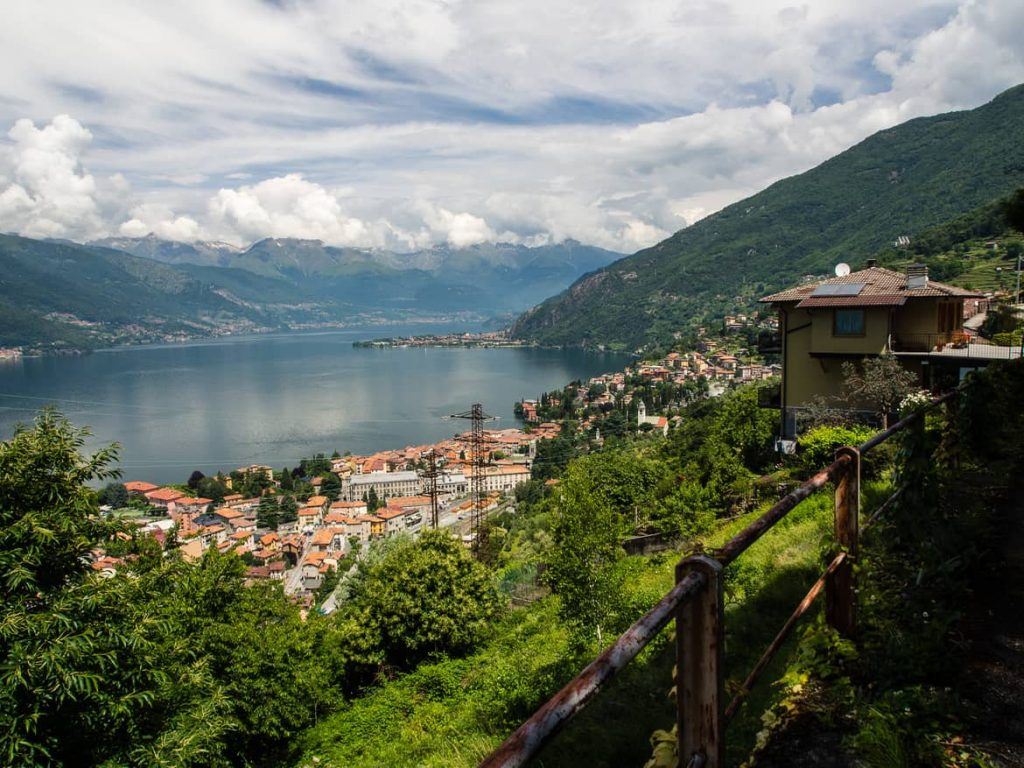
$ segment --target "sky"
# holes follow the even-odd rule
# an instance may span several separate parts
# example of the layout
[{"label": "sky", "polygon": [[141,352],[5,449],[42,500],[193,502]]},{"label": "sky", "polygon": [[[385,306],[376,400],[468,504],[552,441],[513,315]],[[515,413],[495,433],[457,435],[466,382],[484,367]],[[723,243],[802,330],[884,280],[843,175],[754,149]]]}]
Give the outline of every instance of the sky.
[{"label": "sky", "polygon": [[147,2],[33,0],[6,4],[0,42],[0,231],[81,241],[110,236],[216,240],[242,245],[267,237],[315,238],[336,245],[406,251],[442,244],[460,247],[493,240],[537,244],[573,239],[623,252],[636,251],[779,179],[802,172],[875,132],[914,117],[977,106],[1024,79],[1024,7],[1020,0],[821,0],[799,6],[773,0],[591,0],[587,2],[538,0],[167,0]]}]

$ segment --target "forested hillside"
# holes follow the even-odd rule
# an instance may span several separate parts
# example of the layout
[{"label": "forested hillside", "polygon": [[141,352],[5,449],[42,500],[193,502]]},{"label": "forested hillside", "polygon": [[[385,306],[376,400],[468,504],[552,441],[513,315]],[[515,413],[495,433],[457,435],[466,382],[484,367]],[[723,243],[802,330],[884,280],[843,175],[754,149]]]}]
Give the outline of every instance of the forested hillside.
[{"label": "forested hillside", "polygon": [[683,230],[655,246],[580,278],[568,289],[521,316],[512,328],[515,336],[553,344],[603,344],[631,348],[670,337],[673,332],[751,304],[759,296],[793,282],[799,275],[825,273],[840,261],[856,263],[903,235],[911,237],[1024,185],[1024,86],[1017,86],[978,109],[917,119],[878,133],[806,173],[783,180]]},{"label": "forested hillside", "polygon": [[271,315],[232,298],[211,281],[201,281],[176,268],[109,249],[43,241],[0,234],[0,346],[43,345],[83,348],[109,343],[116,338],[133,339],[148,332],[169,336],[207,333],[218,327],[230,326],[240,329],[252,329],[276,322]]}]

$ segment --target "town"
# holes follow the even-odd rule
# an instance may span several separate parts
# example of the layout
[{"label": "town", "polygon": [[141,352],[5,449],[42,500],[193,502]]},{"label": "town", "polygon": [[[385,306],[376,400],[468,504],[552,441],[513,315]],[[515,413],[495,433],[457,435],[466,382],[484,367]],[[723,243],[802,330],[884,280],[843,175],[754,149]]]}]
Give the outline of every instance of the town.
[{"label": "town", "polygon": [[[332,593],[340,578],[374,541],[435,527],[452,530],[468,548],[475,544],[480,520],[499,510],[513,509],[516,488],[535,478],[554,483],[557,470],[544,456],[555,440],[570,441],[575,453],[603,443],[602,428],[607,436],[656,431],[667,435],[671,423],[679,423],[678,408],[695,398],[719,396],[732,387],[777,376],[780,366],[764,364],[745,336],[777,329],[775,316],[728,316],[715,334],[699,328],[694,350],[677,351],[581,382],[569,383],[564,390],[515,403],[524,427],[481,431],[478,451],[472,430],[437,443],[361,455],[316,455],[291,470],[256,464],[207,477],[195,471],[184,485],[160,486],[138,479],[108,485],[100,494],[103,510],[135,524],[135,534],[126,533],[111,546],[93,550],[92,569],[112,577],[130,556],[123,545],[134,536],[147,537],[193,562],[211,547],[240,556],[247,564],[247,579],[279,581],[288,596],[305,607],[330,612],[335,604]],[[501,344],[500,333],[404,339],[420,346],[466,338],[476,344]],[[473,472],[478,474],[478,496],[474,495]]]},{"label": "town", "polygon": [[[325,583],[333,586],[344,559],[354,559],[369,542],[402,532],[414,534],[431,525],[453,529],[467,545],[473,544],[473,507],[478,504],[483,516],[506,503],[517,486],[529,480],[538,442],[558,435],[561,425],[548,423],[522,429],[485,430],[482,436],[479,473],[482,499],[478,502],[471,495],[471,476],[475,454],[470,432],[441,442],[360,456],[319,456],[304,461],[293,471],[276,472],[268,465],[251,465],[208,478],[196,472],[184,486],[159,486],[139,479],[109,485],[101,494],[105,512],[130,516],[141,536],[150,536],[166,549],[177,549],[185,560],[195,561],[210,547],[237,554],[248,563],[248,578],[282,581],[286,593],[309,607]],[[124,560],[115,547],[94,550],[93,569],[112,576]],[[431,519],[435,497],[438,511],[436,522]]]}]

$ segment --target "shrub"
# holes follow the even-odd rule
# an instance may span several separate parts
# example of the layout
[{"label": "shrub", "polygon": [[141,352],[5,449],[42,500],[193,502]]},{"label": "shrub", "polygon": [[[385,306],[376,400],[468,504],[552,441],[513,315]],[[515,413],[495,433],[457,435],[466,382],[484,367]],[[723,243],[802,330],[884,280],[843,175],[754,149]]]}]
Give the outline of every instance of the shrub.
[{"label": "shrub", "polygon": [[873,435],[875,430],[862,426],[818,426],[803,434],[798,441],[800,464],[805,471],[812,472],[825,467],[833,461],[836,449],[845,445],[858,445]]},{"label": "shrub", "polygon": [[401,667],[409,667],[422,660],[444,654],[464,652],[478,641],[501,606],[499,595],[486,568],[473,560],[461,543],[444,531],[427,531],[418,541],[393,548],[367,574],[360,591],[359,602],[365,624],[378,636],[387,661]]}]

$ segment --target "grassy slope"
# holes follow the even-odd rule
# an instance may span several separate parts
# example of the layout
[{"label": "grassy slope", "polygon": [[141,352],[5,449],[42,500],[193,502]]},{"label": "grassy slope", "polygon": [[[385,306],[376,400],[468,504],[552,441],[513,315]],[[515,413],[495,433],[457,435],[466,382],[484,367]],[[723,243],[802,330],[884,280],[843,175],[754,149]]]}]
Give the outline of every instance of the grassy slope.
[{"label": "grassy slope", "polygon": [[[333,715],[302,737],[300,766],[311,765],[315,756],[322,766],[473,766],[590,659],[566,660],[566,638],[557,622],[554,598],[546,598],[524,609],[515,610],[497,627],[491,640],[468,658],[423,665],[412,673],[387,683]],[[819,544],[830,529],[831,503],[828,494],[820,494],[799,507],[729,569],[727,593],[727,646],[729,679],[734,682],[745,675],[819,571]],[[545,766],[567,765],[612,766],[641,764],[650,754],[648,738],[655,729],[672,727],[674,709],[668,698],[674,654],[667,631],[546,748],[535,764]],[[635,604],[646,607],[654,603],[672,584],[675,555],[635,558],[632,590]],[[745,757],[760,726],[760,713],[775,695],[771,686],[761,685],[730,730],[730,756],[734,763]],[[709,546],[718,546],[753,518],[754,513],[724,526],[706,541]],[[769,679],[781,671],[784,653],[769,671]]]},{"label": "grassy slope", "polygon": [[857,263],[900,235],[914,235],[1024,184],[1024,86],[1017,86],[976,110],[918,119],[878,133],[810,171],[782,181],[683,230],[659,244],[584,277],[568,289],[520,318],[515,326],[516,335],[551,343],[610,343],[632,347],[647,340],[667,338],[673,331],[750,303],[758,296],[793,282],[794,275],[823,273],[839,260]]}]

